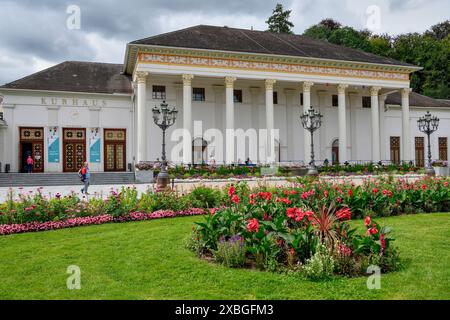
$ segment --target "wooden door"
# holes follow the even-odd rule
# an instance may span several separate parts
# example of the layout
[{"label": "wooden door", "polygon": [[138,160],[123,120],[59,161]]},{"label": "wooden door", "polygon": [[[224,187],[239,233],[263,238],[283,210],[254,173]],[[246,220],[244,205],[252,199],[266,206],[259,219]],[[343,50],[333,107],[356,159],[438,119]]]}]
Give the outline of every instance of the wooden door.
[{"label": "wooden door", "polygon": [[33,172],[37,173],[44,172],[44,127],[19,127],[20,134],[19,153],[19,162],[20,166],[19,171],[22,172],[26,172],[26,160],[29,154],[34,159]]},{"label": "wooden door", "polygon": [[439,150],[439,160],[446,161],[448,161],[448,146],[447,137],[440,137],[438,138]]},{"label": "wooden door", "polygon": [[399,164],[400,162],[400,137],[390,137],[390,149],[391,161],[396,164]]},{"label": "wooden door", "polygon": [[420,167],[424,167],[425,165],[425,154],[424,137],[415,137],[415,152],[416,166]]},{"label": "wooden door", "polygon": [[104,129],[104,172],[111,172],[126,171],[126,129]]},{"label": "wooden door", "polygon": [[81,168],[83,164],[86,160],[86,128],[63,128],[63,172],[77,172]]}]

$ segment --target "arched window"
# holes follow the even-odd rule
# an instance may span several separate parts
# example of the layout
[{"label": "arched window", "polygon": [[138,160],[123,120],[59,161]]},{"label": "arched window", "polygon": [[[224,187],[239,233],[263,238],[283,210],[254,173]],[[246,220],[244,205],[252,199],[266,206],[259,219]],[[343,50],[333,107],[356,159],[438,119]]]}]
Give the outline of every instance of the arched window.
[{"label": "arched window", "polygon": [[332,142],[332,164],[339,164],[339,141],[340,140],[336,139]]},{"label": "arched window", "polygon": [[192,143],[192,158],[193,164],[203,164],[207,163],[208,158],[207,155],[207,148],[208,144],[207,141],[202,138],[195,138]]}]

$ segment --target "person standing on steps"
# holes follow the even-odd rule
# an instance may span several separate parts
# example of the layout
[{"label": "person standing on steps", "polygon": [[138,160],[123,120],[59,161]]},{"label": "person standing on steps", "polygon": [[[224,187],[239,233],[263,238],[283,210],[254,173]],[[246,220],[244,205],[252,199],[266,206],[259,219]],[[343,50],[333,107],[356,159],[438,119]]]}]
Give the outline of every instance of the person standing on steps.
[{"label": "person standing on steps", "polygon": [[27,171],[28,173],[32,173],[34,162],[33,157],[32,159],[31,155],[28,155],[26,162],[27,166]]},{"label": "person standing on steps", "polygon": [[82,167],[79,171],[78,174],[81,178],[81,180],[84,184],[84,186],[81,190],[81,193],[87,195],[89,195],[88,190],[88,188],[90,184],[90,171],[88,162],[85,162]]}]

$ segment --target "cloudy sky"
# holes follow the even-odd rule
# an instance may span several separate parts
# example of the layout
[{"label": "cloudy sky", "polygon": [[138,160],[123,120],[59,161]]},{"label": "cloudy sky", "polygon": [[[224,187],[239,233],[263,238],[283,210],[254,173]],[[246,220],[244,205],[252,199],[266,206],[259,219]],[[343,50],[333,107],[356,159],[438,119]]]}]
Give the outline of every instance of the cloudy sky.
[{"label": "cloudy sky", "polygon": [[[370,27],[377,33],[398,34],[408,32],[422,32],[432,25],[450,18],[450,0],[269,0],[91,0],[66,1],[62,0],[0,0],[0,84],[12,81],[66,60],[75,60],[122,63],[126,43],[138,39],[153,35],[199,24],[205,24],[262,30],[266,29],[265,22],[277,2],[283,3],[284,7],[292,10],[291,19],[295,25],[294,32],[301,33],[308,27],[319,22],[323,18],[331,17],[345,25],[349,25],[359,29]],[[80,20],[76,19],[70,6],[76,5],[80,10]],[[79,20],[79,29],[74,28]]]}]

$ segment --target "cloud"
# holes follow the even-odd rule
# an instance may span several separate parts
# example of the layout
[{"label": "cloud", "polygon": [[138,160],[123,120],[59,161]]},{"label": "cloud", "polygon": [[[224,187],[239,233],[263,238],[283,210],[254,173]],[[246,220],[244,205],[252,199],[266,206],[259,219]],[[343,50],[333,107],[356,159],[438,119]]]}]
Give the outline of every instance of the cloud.
[{"label": "cloud", "polygon": [[[327,17],[331,17],[346,25],[361,29],[366,27],[367,16],[366,12],[368,5],[378,5],[381,9],[381,32],[396,34],[405,32],[424,31],[432,25],[449,18],[450,0],[348,0],[344,1],[326,0],[248,0],[244,1],[240,0],[131,0],[127,1],[113,0],[79,0],[75,1],[45,0],[1,0],[0,39],[0,84],[14,80],[65,60],[80,60],[122,63],[126,43],[134,40],[199,24],[226,25],[233,27],[264,30],[266,26],[265,22],[270,15],[277,2],[282,2],[285,8],[291,9],[295,33],[301,33],[308,27]],[[66,27],[67,7],[73,4],[79,5],[81,12],[81,30],[71,30]]]}]

